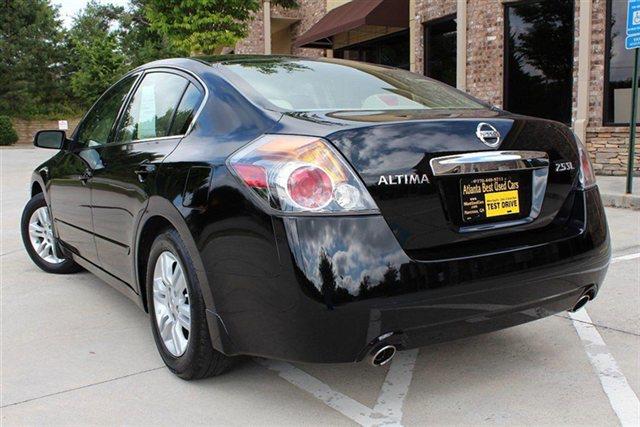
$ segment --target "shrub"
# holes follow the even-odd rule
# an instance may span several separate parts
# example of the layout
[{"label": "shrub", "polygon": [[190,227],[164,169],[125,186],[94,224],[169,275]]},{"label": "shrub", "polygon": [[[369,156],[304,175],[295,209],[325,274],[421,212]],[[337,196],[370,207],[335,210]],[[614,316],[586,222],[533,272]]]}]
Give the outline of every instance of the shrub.
[{"label": "shrub", "polygon": [[9,117],[7,116],[0,116],[0,146],[11,145],[18,141],[18,136],[13,126]]}]

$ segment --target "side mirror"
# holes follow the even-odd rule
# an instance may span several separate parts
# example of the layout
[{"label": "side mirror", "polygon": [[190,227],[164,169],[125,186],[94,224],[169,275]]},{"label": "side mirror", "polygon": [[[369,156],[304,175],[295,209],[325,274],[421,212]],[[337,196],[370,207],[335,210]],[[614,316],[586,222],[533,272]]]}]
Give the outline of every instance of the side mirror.
[{"label": "side mirror", "polygon": [[34,145],[37,147],[49,149],[62,149],[65,141],[66,141],[66,133],[61,130],[45,130],[37,132],[34,138]]}]

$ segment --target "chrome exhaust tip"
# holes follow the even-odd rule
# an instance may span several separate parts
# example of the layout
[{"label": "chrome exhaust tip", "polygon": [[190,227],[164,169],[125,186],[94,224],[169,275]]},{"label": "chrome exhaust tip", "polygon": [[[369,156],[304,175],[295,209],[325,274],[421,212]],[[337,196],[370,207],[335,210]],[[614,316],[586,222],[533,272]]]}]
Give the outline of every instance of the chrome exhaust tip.
[{"label": "chrome exhaust tip", "polygon": [[572,309],[568,310],[573,313],[579,310],[583,307],[591,300],[591,296],[588,294],[583,294],[578,300]]},{"label": "chrome exhaust tip", "polygon": [[382,366],[390,362],[396,353],[396,347],[392,345],[384,345],[373,350],[370,355],[370,361],[373,366]]}]

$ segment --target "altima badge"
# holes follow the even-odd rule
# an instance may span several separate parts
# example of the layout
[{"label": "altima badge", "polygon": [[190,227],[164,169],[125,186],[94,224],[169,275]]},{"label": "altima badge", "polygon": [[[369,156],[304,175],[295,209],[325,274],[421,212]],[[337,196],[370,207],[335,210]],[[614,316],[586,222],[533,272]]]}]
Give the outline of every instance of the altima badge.
[{"label": "altima badge", "polygon": [[490,147],[495,147],[499,144],[500,140],[500,134],[498,130],[490,124],[482,122],[477,125],[476,135],[484,144]]},{"label": "altima badge", "polygon": [[427,174],[417,175],[413,174],[409,175],[406,174],[402,175],[383,175],[379,177],[378,186],[383,184],[388,185],[396,185],[421,184],[430,182]]}]

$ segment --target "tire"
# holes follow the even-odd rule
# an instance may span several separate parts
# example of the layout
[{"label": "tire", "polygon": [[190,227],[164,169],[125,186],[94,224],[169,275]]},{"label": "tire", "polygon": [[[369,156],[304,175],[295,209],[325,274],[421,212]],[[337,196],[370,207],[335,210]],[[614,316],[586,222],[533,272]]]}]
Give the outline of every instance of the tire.
[{"label": "tire", "polygon": [[[21,221],[21,232],[23,243],[27,252],[32,260],[39,268],[48,273],[61,274],[68,274],[80,271],[83,269],[70,258],[65,256],[57,243],[53,234],[51,217],[50,212],[43,194],[39,193],[30,199],[23,211]],[[41,248],[40,253],[36,248]]]},{"label": "tire", "polygon": [[[233,359],[212,348],[205,312],[205,304],[192,260],[182,240],[176,231],[172,229],[160,234],[152,244],[147,267],[146,286],[151,327],[158,350],[167,367],[180,378],[187,380],[197,379],[220,375],[231,366]],[[189,328],[185,328],[187,320],[184,314],[188,312],[191,316],[188,320]],[[178,268],[182,268],[182,274],[177,273]],[[180,276],[184,278],[184,283],[179,278]]]}]

